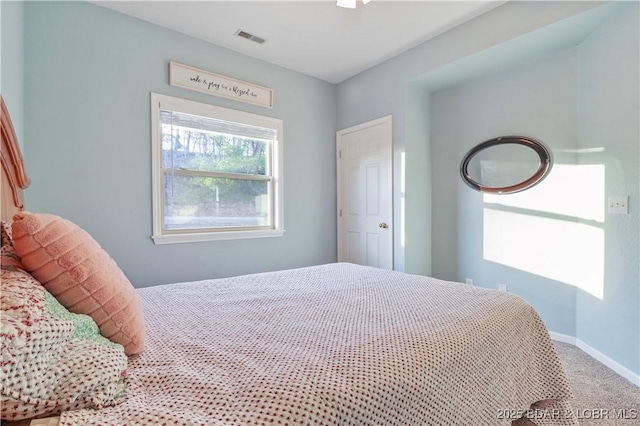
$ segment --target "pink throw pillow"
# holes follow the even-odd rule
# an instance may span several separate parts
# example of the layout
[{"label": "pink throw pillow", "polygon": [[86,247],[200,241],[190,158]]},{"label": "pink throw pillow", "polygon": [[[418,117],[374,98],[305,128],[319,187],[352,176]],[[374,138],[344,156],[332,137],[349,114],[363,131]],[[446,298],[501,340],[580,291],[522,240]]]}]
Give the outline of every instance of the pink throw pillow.
[{"label": "pink throw pillow", "polygon": [[12,228],[15,251],[21,258],[25,268],[64,306],[72,312],[91,316],[100,328],[101,334],[116,343],[123,345],[128,356],[143,351],[145,332],[142,306],[136,290],[115,262],[88,233],[73,223],[54,215],[40,213],[20,212],[13,216]]}]

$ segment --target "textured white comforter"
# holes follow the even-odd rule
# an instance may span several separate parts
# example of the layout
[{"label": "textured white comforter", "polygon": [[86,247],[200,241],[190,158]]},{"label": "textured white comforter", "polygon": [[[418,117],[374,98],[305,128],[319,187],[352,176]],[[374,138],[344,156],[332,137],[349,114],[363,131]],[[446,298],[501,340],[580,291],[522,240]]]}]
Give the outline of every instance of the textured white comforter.
[{"label": "textured white comforter", "polygon": [[[517,296],[451,282],[348,264],[334,264],[285,271],[140,289],[148,335],[147,351],[129,360],[128,373],[129,398],[120,405],[99,411],[83,410],[61,414],[60,424],[221,425],[263,424],[306,425],[509,425],[537,401],[551,399],[566,401],[572,396],[545,326],[531,306]],[[577,425],[576,421],[564,417],[572,412],[568,404],[562,401],[545,410],[528,412],[538,425]]]}]

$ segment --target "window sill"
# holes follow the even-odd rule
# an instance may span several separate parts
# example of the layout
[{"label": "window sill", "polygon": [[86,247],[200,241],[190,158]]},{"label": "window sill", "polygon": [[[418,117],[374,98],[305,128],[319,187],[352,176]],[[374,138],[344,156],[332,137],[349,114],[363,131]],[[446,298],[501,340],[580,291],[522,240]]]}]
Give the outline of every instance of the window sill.
[{"label": "window sill", "polygon": [[282,237],[285,231],[286,230],[280,229],[274,230],[265,230],[216,232],[198,233],[173,234],[161,235],[154,235],[151,237],[155,245],[169,244],[188,243],[226,240],[249,239],[271,237]]}]

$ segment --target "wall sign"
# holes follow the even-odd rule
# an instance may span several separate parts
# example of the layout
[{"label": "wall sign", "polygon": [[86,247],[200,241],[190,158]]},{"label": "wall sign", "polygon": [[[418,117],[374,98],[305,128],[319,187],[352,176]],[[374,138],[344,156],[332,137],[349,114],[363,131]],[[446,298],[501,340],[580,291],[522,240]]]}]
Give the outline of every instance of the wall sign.
[{"label": "wall sign", "polygon": [[246,82],[174,62],[170,62],[170,72],[169,81],[170,85],[189,89],[213,95],[261,106],[273,108],[273,90]]}]

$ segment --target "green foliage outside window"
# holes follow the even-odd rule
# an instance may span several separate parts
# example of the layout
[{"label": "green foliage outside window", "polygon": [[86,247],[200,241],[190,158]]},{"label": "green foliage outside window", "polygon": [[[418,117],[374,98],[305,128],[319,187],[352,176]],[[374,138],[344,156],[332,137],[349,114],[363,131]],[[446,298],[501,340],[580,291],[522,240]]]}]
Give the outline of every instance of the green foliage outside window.
[{"label": "green foliage outside window", "polygon": [[[165,169],[214,172],[264,176],[268,173],[267,166],[269,142],[224,134],[167,126],[167,132],[163,131],[163,165]],[[261,195],[267,195],[269,186],[268,181],[237,178],[236,177],[186,176],[167,172],[165,176],[165,213],[169,216],[183,216],[186,208],[190,210],[189,216],[250,217],[265,216],[267,211],[259,201]]]}]

